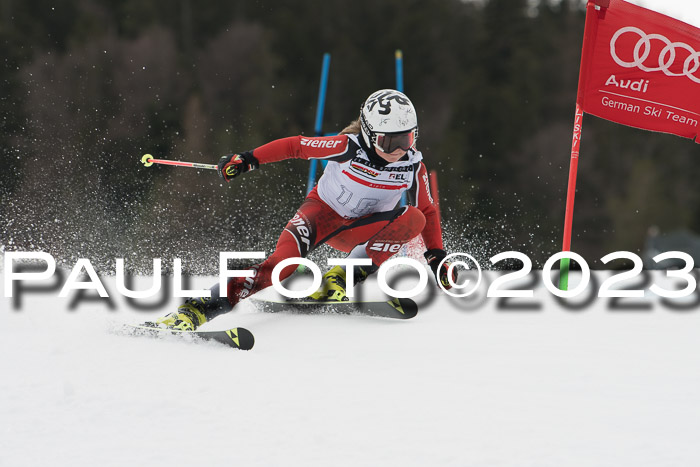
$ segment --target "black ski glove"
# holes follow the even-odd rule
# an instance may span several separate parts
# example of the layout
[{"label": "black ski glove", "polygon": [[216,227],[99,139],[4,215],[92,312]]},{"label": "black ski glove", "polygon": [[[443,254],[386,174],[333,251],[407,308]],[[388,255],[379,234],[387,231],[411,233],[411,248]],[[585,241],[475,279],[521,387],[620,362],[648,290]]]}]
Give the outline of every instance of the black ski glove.
[{"label": "black ski glove", "polygon": [[218,173],[226,182],[230,182],[234,178],[240,174],[249,171],[257,169],[260,166],[258,160],[253,156],[252,152],[248,151],[238,154],[230,154],[221,157],[218,164]]},{"label": "black ski glove", "polygon": [[[448,279],[448,272],[450,264],[449,262],[444,262],[439,270],[438,269],[439,265],[447,255],[445,251],[441,249],[430,249],[424,253],[427,262],[433,272],[437,282],[442,284],[445,289],[450,289],[452,287]],[[452,275],[452,279],[453,283],[456,283],[457,278],[453,268]]]}]

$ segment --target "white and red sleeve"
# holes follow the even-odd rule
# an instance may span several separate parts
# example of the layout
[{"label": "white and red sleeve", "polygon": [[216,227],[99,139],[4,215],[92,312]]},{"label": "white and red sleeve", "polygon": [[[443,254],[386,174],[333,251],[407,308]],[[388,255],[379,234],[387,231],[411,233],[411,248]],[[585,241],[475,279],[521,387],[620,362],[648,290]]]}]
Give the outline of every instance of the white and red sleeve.
[{"label": "white and red sleeve", "polygon": [[301,159],[319,159],[332,160],[343,159],[346,155],[351,154],[347,157],[352,157],[350,150],[350,141],[347,135],[335,135],[337,136],[315,137],[296,136],[279,139],[268,143],[253,150],[253,154],[260,164],[270,163],[292,158]]},{"label": "white and red sleeve", "polygon": [[417,184],[416,189],[415,206],[423,212],[426,222],[422,235],[424,241],[427,249],[444,249],[443,245],[442,232],[438,214],[430,189],[429,178],[427,170],[423,162],[420,162],[414,182]]}]

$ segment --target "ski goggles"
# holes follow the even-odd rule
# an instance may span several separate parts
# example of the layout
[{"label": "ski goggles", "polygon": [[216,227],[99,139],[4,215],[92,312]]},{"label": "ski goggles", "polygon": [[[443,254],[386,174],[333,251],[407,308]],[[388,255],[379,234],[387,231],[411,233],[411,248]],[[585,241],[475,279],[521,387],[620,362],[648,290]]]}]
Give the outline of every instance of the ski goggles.
[{"label": "ski goggles", "polygon": [[397,133],[375,133],[374,143],[375,147],[385,153],[391,153],[398,149],[405,151],[407,151],[414,146],[417,136],[417,130],[414,129],[407,132]]}]

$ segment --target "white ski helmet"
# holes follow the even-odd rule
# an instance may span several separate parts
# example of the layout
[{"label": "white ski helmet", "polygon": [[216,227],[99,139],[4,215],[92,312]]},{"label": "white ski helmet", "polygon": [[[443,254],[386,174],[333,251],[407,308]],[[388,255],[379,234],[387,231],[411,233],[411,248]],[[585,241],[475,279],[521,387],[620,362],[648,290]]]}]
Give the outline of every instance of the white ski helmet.
[{"label": "white ski helmet", "polygon": [[386,153],[391,153],[397,149],[401,149],[407,151],[414,146],[417,135],[417,117],[414,106],[406,95],[393,89],[383,89],[372,93],[362,105],[360,119],[362,136],[368,146]]}]

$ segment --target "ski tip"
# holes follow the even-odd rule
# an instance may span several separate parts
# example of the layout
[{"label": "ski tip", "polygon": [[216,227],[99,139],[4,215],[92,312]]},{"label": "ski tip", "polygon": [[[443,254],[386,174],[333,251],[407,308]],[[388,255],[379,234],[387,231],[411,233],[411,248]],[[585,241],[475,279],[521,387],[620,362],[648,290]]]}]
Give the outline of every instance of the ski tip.
[{"label": "ski tip", "polygon": [[251,350],[255,343],[255,339],[252,333],[248,330],[244,328],[233,328],[225,332],[232,341],[236,347],[242,350]]},{"label": "ski tip", "polygon": [[417,315],[418,311],[418,307],[416,303],[412,299],[406,298],[396,298],[389,301],[389,305],[390,305],[400,313],[399,318],[404,319],[409,319],[413,318]]}]

